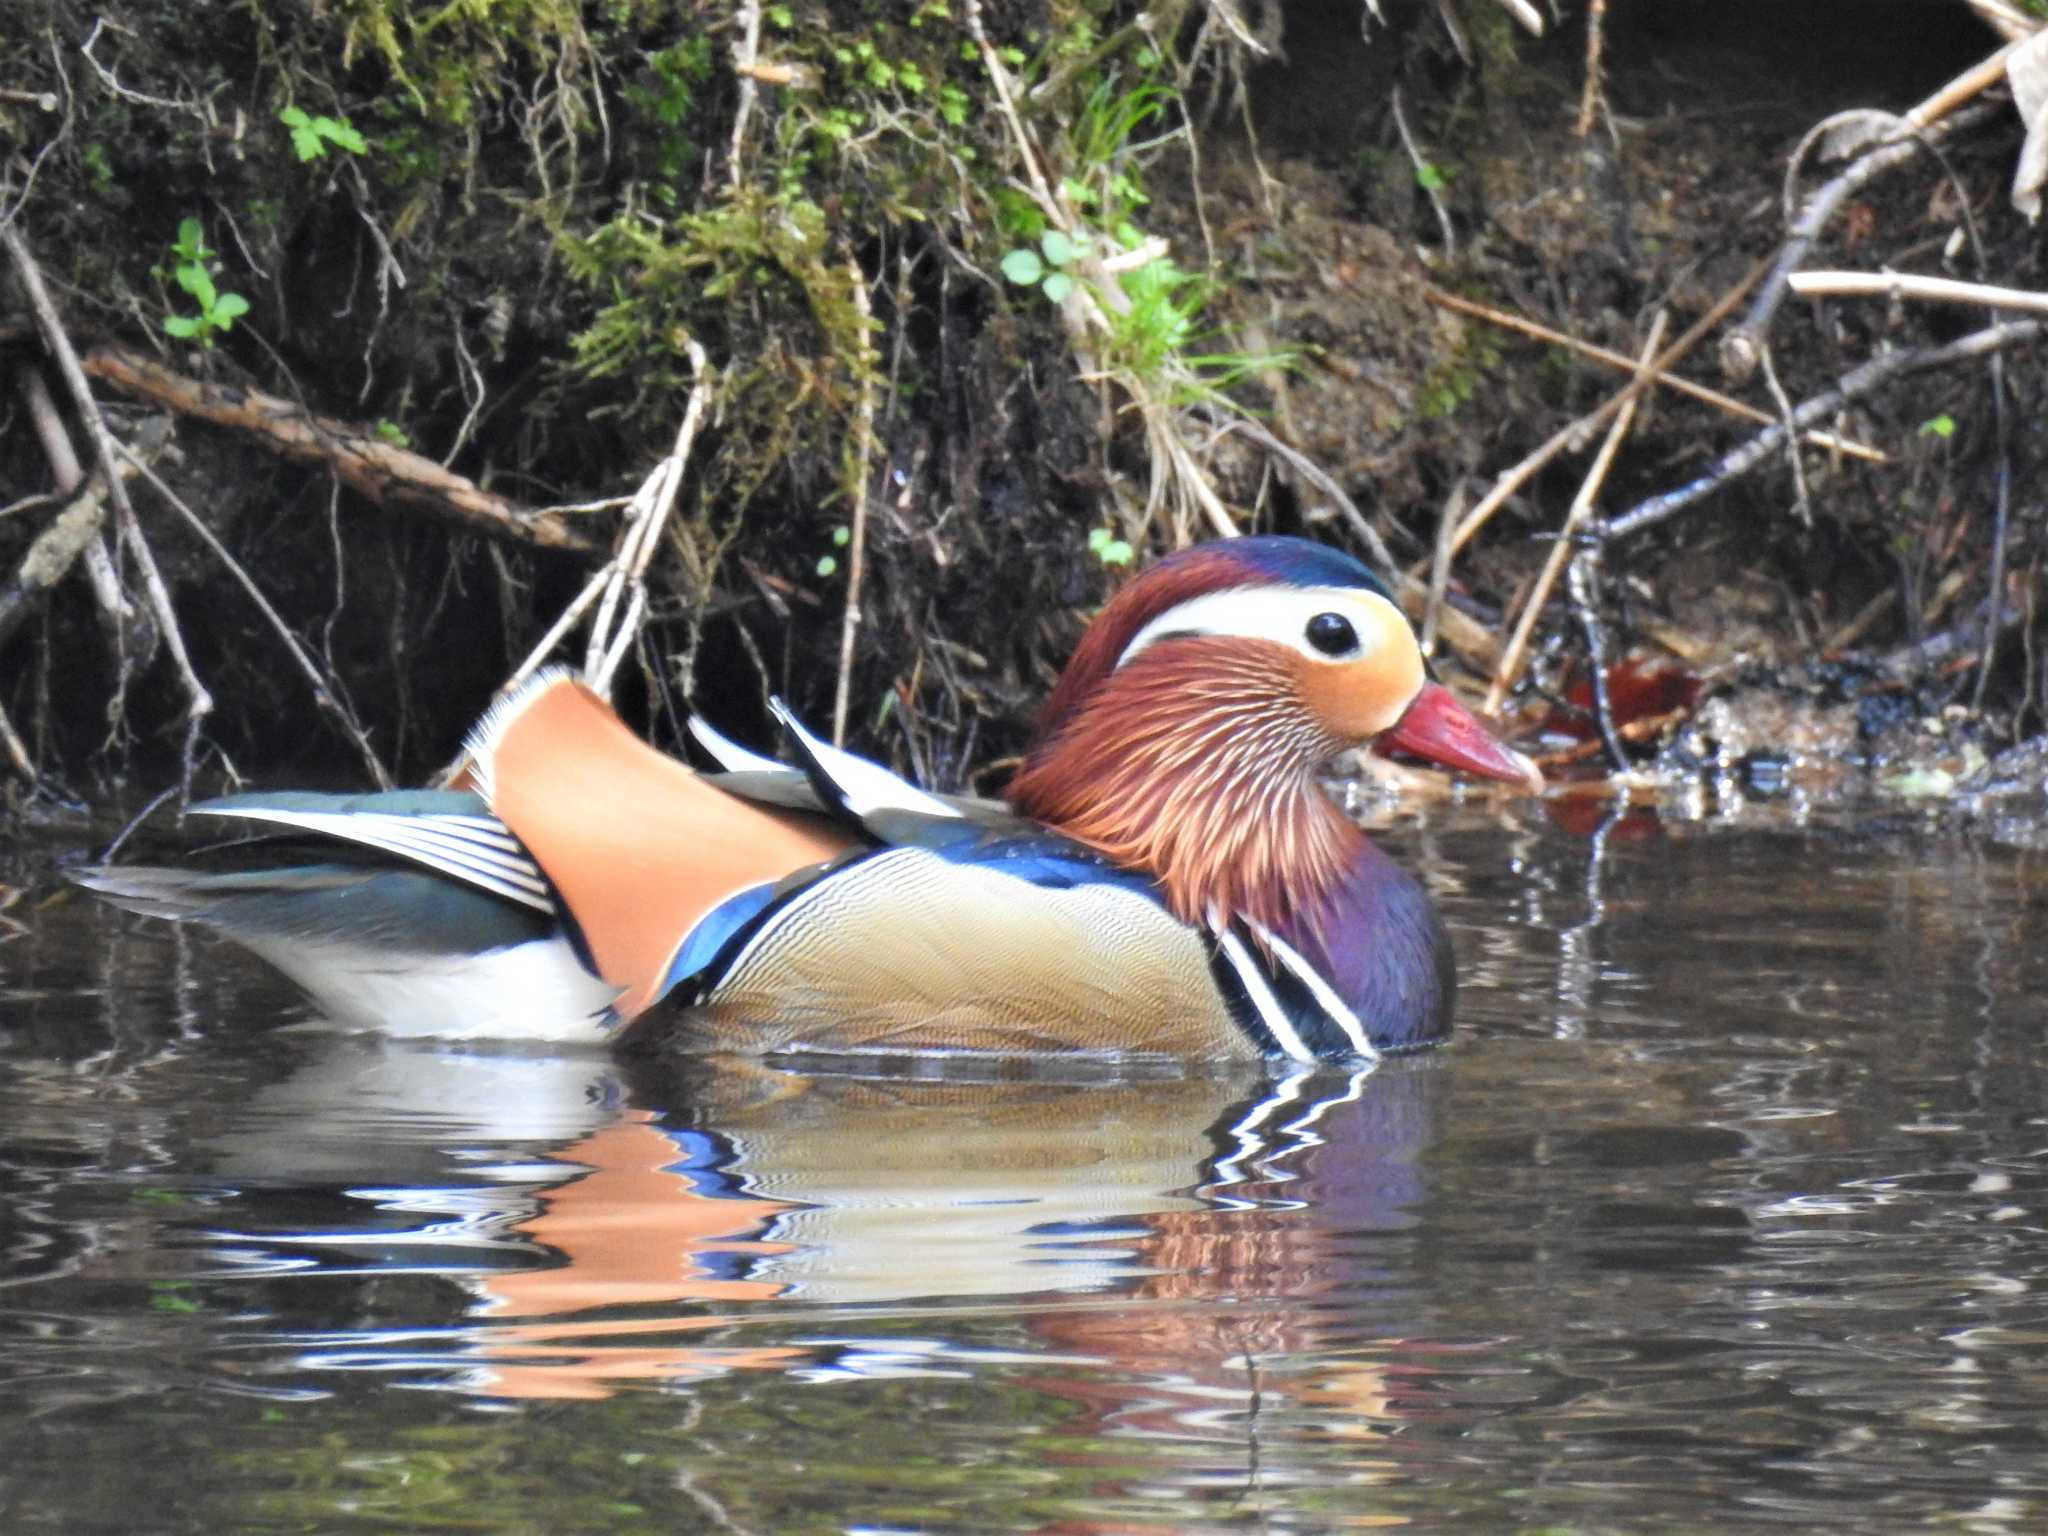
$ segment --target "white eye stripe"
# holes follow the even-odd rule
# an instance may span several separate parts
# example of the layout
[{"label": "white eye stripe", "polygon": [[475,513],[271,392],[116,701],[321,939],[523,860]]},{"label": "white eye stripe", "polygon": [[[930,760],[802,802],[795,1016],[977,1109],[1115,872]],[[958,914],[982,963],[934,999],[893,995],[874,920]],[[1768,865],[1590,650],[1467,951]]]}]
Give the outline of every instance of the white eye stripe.
[{"label": "white eye stripe", "polygon": [[[1227,635],[1261,639],[1282,645],[1315,662],[1352,661],[1371,651],[1387,631],[1390,616],[1399,631],[1407,622],[1384,596],[1357,588],[1331,587],[1308,588],[1261,586],[1230,589],[1192,598],[1160,614],[1136,634],[1117,661],[1119,668],[1160,639],[1181,635]],[[1322,613],[1335,613],[1351,622],[1362,650],[1337,658],[1314,648],[1305,637],[1309,620]]]}]

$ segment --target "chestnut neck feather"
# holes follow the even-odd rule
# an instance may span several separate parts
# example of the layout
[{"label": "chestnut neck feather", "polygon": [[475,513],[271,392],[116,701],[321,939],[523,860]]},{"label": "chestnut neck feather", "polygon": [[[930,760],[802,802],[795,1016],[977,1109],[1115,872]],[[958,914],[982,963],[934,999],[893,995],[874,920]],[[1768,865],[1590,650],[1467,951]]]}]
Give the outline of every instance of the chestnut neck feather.
[{"label": "chestnut neck feather", "polygon": [[1154,875],[1175,915],[1194,925],[1245,917],[1270,929],[1322,908],[1325,898],[1350,870],[1365,840],[1315,784],[1316,770],[1345,745],[1322,730],[1294,691],[1295,658],[1280,645],[1237,637],[1182,636],[1158,642],[1121,667],[1099,672],[1089,688],[1056,694],[1042,735],[1008,788],[1016,809],[1132,868]]}]

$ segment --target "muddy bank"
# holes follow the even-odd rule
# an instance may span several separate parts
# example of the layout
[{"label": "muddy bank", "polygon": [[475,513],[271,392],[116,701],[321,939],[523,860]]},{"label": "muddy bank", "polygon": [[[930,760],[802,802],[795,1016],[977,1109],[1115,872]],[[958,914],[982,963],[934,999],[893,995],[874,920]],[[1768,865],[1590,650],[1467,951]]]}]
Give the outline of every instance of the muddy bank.
[{"label": "muddy bank", "polygon": [[[0,328],[8,379],[0,470],[0,706],[10,724],[10,797],[241,773],[332,782],[423,779],[620,544],[629,498],[685,433],[688,457],[611,607],[623,703],[671,742],[686,703],[764,745],[769,692],[871,751],[936,784],[994,787],[1086,612],[1143,553],[1232,528],[1307,532],[1387,565],[1459,686],[1486,693],[1563,775],[1651,765],[1666,776],[1777,772],[1770,757],[1862,762],[1858,787],[1928,769],[1907,747],[1938,739],[1959,783],[2040,732],[2038,355],[2024,345],[1928,369],[1827,407],[1828,393],[1875,359],[1956,343],[1987,323],[1978,311],[1853,299],[1782,305],[1767,334],[1770,368],[1731,382],[1713,352],[1747,302],[1703,323],[1782,242],[1787,158],[1831,112],[1913,107],[2000,42],[1963,4],[1613,5],[1586,122],[1589,41],[1581,8],[1532,38],[1496,2],[1266,5],[768,6],[679,19],[664,5],[545,6],[428,28],[394,6],[219,8],[201,29],[181,9],[33,1],[0,29],[9,275]],[[2024,125],[1997,89],[1929,126],[1939,143],[1862,182],[1820,230],[1806,265],[2036,282],[2039,235],[2007,201]],[[1648,390],[1587,503],[1572,550],[1613,533],[1523,621],[1611,418],[1592,418],[1630,374],[1585,347],[1632,357],[1697,327],[1700,345],[1675,369],[1753,412]],[[76,510],[60,443],[93,475],[93,428],[63,375],[54,325],[76,354],[114,440],[140,444],[155,476],[123,481],[133,509]],[[1438,549],[1517,462],[1574,422],[1585,429],[1438,560]],[[1683,675],[1657,709],[1610,699],[1603,733],[1592,676]],[[1785,412],[1819,401],[1805,446],[1727,470]],[[1784,699],[1845,726],[1802,747]],[[1662,522],[1645,505],[1696,481],[1711,488]],[[1801,198],[1843,169],[1808,157]]]}]

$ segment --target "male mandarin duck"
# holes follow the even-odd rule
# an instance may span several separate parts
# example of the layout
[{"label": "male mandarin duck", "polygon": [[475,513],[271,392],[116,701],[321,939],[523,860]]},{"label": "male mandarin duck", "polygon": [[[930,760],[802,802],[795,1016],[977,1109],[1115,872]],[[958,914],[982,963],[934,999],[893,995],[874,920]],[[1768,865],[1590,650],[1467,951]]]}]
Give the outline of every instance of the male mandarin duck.
[{"label": "male mandarin duck", "polygon": [[224,873],[100,866],[79,881],[131,909],[215,927],[285,971],[337,1022],[415,1034],[596,1039],[638,1019],[634,1037],[763,1053],[1046,1053],[1354,1061],[1438,1041],[1448,1030],[1454,980],[1449,942],[1428,895],[1328,800],[1317,775],[1339,752],[1371,743],[1486,778],[1541,785],[1533,764],[1494,740],[1428,672],[1412,631],[1380,581],[1352,557],[1296,538],[1268,536],[1205,544],[1162,559],[1124,586],[1090,624],[1051,696],[1004,804],[933,795],[813,737],[777,704],[799,766],[748,753],[696,721],[691,731],[723,771],[701,774],[638,740],[600,697],[562,670],[542,674],[492,708],[470,736],[467,789],[358,795],[242,794],[191,807],[195,813],[281,825],[328,842],[320,864]]}]

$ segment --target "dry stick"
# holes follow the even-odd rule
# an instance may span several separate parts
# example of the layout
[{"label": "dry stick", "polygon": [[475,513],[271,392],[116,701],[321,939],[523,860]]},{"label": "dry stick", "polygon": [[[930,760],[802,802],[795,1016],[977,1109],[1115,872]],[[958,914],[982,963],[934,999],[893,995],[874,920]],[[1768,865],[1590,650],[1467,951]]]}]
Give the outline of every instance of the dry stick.
[{"label": "dry stick", "polygon": [[136,562],[152,612],[187,692],[187,738],[184,758],[185,780],[191,780],[198,724],[213,708],[212,698],[193,669],[174,610],[152,554],[141,532],[117,464],[116,445],[92,394],[77,355],[65,333],[35,261],[16,228],[0,225],[0,240],[16,270],[47,347],[56,362],[94,446],[96,460],[105,473],[115,507],[122,541]]},{"label": "dry stick", "polygon": [[734,69],[739,78],[739,96],[730,143],[728,169],[730,185],[737,191],[742,181],[742,153],[745,134],[758,92],[755,70],[758,58],[762,8],[759,0],[743,0],[741,11],[742,31],[734,49]]},{"label": "dry stick", "polygon": [[1949,95],[1946,89],[1903,120],[1901,130],[1911,136],[1867,152],[1834,179],[1813,193],[1792,225],[1748,314],[1722,338],[1719,350],[1724,377],[1735,384],[1746,381],[1759,363],[1764,337],[1786,290],[1789,277],[1806,258],[1806,254],[1846,198],[1875,178],[1944,139],[1991,116],[1988,107],[1962,113],[1929,127],[1933,114],[1929,109]]},{"label": "dry stick", "polygon": [[872,311],[865,278],[857,262],[849,260],[848,269],[860,322],[862,383],[851,477],[853,481],[854,502],[848,557],[848,585],[841,633],[833,716],[833,744],[843,747],[849,703],[851,670],[857,632],[862,621],[860,605],[864,573],[869,471],[874,449],[875,383],[879,368],[872,341]]},{"label": "dry stick", "polygon": [[2041,28],[2041,20],[2021,10],[2009,0],[1965,0],[1984,23],[2009,41],[2023,41]]},{"label": "dry stick", "polygon": [[[1620,445],[1631,427],[1637,401],[1632,401],[1617,414],[1590,469],[1568,511],[1549,556],[1526,601],[1489,688],[1482,709],[1485,714],[1495,714],[1518,679],[1530,635],[1571,552],[1573,540],[1607,476]],[[1668,317],[1661,309],[1655,318],[1639,364],[1646,367],[1662,340]]]},{"label": "dry stick", "polygon": [[87,545],[98,538],[105,516],[106,488],[104,478],[95,476],[33,540],[12,577],[0,582],[0,647],[8,642],[47,593],[73,567]]},{"label": "dry stick", "polygon": [[1791,273],[1786,280],[1792,291],[1801,296],[1892,297],[1938,303],[1974,305],[2031,314],[2048,314],[2048,293],[1928,276],[1883,271],[1878,273],[1825,270]]},{"label": "dry stick", "polygon": [[191,507],[138,455],[125,445],[116,444],[116,451],[131,469],[146,480],[220,562],[236,583],[240,585],[281,641],[309,683],[316,703],[338,723],[357,751],[379,789],[390,789],[394,782],[345,702],[338,696],[302,644],[243,567]]},{"label": "dry stick", "polygon": [[[39,367],[24,361],[16,373],[34,427],[60,497],[68,497],[84,480],[85,474]],[[84,547],[82,554],[88,581],[102,613],[118,638],[121,623],[135,619],[135,611],[126,599],[103,538],[96,534]]]},{"label": "dry stick", "polygon": [[[603,604],[593,625],[585,666],[587,680],[602,693],[609,694],[611,682],[629,647],[637,637],[646,607],[645,575],[672,510],[687,462],[708,406],[712,377],[705,348],[692,336],[684,336],[683,346],[693,366],[693,386],[673,449],[644,484],[621,537],[618,551],[608,564]],[[613,618],[620,593],[629,583],[632,590],[627,612],[613,633]]]},{"label": "dry stick", "polygon": [[1580,550],[1571,561],[1568,576],[1568,591],[1585,637],[1588,665],[1598,731],[1617,770],[1626,770],[1629,761],[1616,728],[1608,684],[1605,631],[1598,614],[1599,594],[1597,585],[1601,551],[1598,545]]},{"label": "dry stick", "polygon": [[453,520],[474,530],[544,548],[590,553],[596,549],[590,537],[568,520],[550,513],[525,511],[421,455],[379,440],[372,431],[308,412],[290,401],[255,390],[228,390],[185,377],[139,354],[102,346],[86,360],[85,367],[95,377],[178,412],[251,434],[258,443],[290,459],[322,465],[374,502],[412,505]]},{"label": "dry stick", "polygon": [[[1632,374],[1638,371],[1637,362],[1625,354],[1576,337],[1515,314],[1424,284],[1420,292],[1433,304],[1569,350],[1581,356]],[[1655,377],[1652,382],[1716,407],[1723,412],[1761,425],[1776,419],[1768,413],[1713,388],[1669,372]],[[1889,462],[1889,455],[1877,448],[1827,431],[1810,431],[1801,435],[1804,442],[1850,457],[1881,464]],[[1801,278],[1794,276],[1795,287]]]},{"label": "dry stick", "polygon": [[1981,711],[2001,628],[1999,618],[2003,609],[2012,470],[2011,412],[2008,401],[2002,354],[1994,354],[1990,361],[1999,461],[1996,476],[1993,543],[1987,595],[1987,617],[1978,672],[1972,695],[1972,707]]},{"label": "dry stick", "polygon": [[1607,0],[1589,0],[1586,23],[1587,28],[1585,78],[1579,115],[1576,125],[1576,135],[1582,139],[1591,135],[1601,95],[1602,57]]},{"label": "dry stick", "polygon": [[1761,262],[1686,330],[1668,349],[1599,407],[1566,426],[1498,478],[1492,490],[1468,513],[1451,539],[1452,554],[1461,550],[1508,500],[1552,460],[1642,394],[1657,379],[1686,354],[1737,305],[1768,268]]},{"label": "dry stick", "polygon": [[21,739],[16,732],[3,706],[0,706],[0,747],[4,747],[7,757],[19,776],[33,787],[39,783],[39,777]]},{"label": "dry stick", "polygon": [[[1844,376],[1833,390],[1802,403],[1792,414],[1792,425],[1797,428],[1841,409],[1846,403],[1903,374],[1944,367],[2039,339],[2048,331],[2048,322],[2026,320],[1999,323],[1942,346],[1892,353],[1876,358]],[[1745,444],[1720,458],[1707,472],[1683,486],[1644,501],[1624,515],[1590,527],[1604,543],[1663,522],[1764,460],[1781,445],[1787,428],[1781,423],[1764,429]]]},{"label": "dry stick", "polygon": [[1423,158],[1407,125],[1399,87],[1389,93],[1390,110],[1398,135],[1414,169],[1416,182],[1426,193],[1441,229],[1446,259],[1455,259],[1456,249],[1454,229],[1440,192],[1442,177]]},{"label": "dry stick", "polygon": [[[647,569],[674,507],[682,475],[711,397],[711,359],[695,336],[683,336],[682,347],[690,356],[690,400],[682,413],[682,426],[676,429],[676,445],[641,486],[618,542],[618,550],[604,566],[604,602],[590,628],[590,645],[584,654],[584,675],[592,687],[606,695],[629,647],[637,639],[647,604]],[[619,600],[631,588],[624,620],[614,622]]]}]

